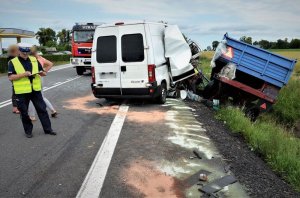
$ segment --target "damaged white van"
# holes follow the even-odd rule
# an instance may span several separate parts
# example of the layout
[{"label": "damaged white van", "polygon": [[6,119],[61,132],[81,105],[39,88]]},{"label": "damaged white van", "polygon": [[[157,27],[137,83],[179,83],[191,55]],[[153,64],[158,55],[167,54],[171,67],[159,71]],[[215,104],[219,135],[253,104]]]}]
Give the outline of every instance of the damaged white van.
[{"label": "damaged white van", "polygon": [[[94,36],[92,52],[92,90],[95,97],[100,98],[151,98],[155,99],[160,103],[165,103],[168,89],[169,90],[172,83],[195,74],[193,66],[189,65],[191,54],[189,47],[182,35],[177,26],[175,28],[180,37],[175,39],[185,42],[185,45],[177,41],[174,44],[174,39],[166,40],[168,33],[174,38],[174,32],[167,33],[168,25],[164,23],[141,22],[139,23],[127,23],[105,24],[97,27]],[[170,65],[178,63],[183,65],[171,68]],[[188,52],[184,52],[177,49],[186,48]],[[171,27],[170,31],[175,29]],[[169,43],[167,48],[165,44]]]}]

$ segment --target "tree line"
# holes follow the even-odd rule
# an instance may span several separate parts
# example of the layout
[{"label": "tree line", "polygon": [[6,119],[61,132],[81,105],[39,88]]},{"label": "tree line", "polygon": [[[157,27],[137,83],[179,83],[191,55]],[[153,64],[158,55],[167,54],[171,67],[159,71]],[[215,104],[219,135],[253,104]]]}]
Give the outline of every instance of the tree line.
[{"label": "tree line", "polygon": [[39,28],[39,32],[38,30],[35,35],[39,43],[42,47],[55,47],[58,49],[56,50],[63,51],[67,50],[70,51],[71,49],[70,41],[71,39],[71,31],[66,29],[61,29],[63,30],[59,31],[56,33],[53,29],[49,28]]},{"label": "tree line", "polygon": [[[246,43],[260,47],[264,49],[300,49],[300,39],[294,38],[296,39],[291,39],[290,42],[287,38],[283,39],[279,39],[276,41],[270,41],[263,39],[259,41],[253,41],[252,37],[244,36],[240,38],[240,41],[246,42]],[[219,43],[219,41],[213,41],[212,44],[212,46],[208,46],[206,50],[210,51],[211,50],[216,50],[217,47]]]}]

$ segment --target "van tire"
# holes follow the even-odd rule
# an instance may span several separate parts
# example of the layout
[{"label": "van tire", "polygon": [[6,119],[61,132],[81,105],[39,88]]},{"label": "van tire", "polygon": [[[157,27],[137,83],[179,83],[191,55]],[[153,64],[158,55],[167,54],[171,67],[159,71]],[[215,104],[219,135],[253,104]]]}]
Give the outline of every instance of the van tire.
[{"label": "van tire", "polygon": [[83,75],[84,71],[85,73],[85,68],[84,68],[80,66],[76,66],[76,69],[77,75]]},{"label": "van tire", "polygon": [[161,85],[161,87],[159,95],[157,99],[157,102],[160,104],[164,104],[166,102],[167,92],[167,87],[165,82],[162,82]]}]

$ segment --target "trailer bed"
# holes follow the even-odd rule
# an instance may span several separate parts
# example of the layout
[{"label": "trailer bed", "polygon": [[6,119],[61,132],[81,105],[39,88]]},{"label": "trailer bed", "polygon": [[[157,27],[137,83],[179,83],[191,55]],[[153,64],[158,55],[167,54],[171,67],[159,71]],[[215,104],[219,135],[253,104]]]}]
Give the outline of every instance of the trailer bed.
[{"label": "trailer bed", "polygon": [[229,55],[223,54],[220,58],[222,61],[235,63],[238,71],[239,70],[280,88],[287,84],[289,80],[297,60],[292,60],[276,54],[272,53],[268,51],[240,41],[234,39],[229,37],[227,33],[224,36],[228,50],[231,54]]}]

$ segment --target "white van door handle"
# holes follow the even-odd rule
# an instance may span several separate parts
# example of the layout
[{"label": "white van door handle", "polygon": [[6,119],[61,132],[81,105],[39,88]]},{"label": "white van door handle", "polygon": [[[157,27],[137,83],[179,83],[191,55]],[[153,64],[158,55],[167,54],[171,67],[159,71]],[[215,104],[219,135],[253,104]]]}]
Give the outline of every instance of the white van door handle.
[{"label": "white van door handle", "polygon": [[126,66],[121,66],[121,72],[126,72]]}]

